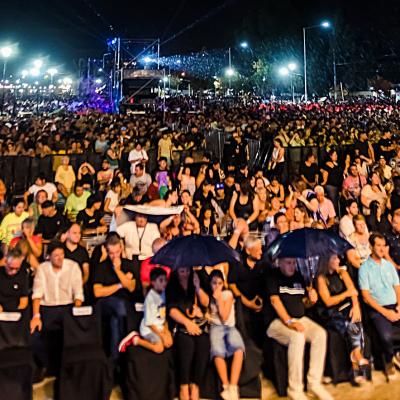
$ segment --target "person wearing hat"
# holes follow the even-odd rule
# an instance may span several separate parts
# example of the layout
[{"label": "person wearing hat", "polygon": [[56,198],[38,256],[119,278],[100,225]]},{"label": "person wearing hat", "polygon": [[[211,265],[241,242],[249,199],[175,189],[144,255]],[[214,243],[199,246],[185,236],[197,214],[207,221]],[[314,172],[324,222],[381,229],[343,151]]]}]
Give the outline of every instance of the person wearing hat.
[{"label": "person wearing hat", "polygon": [[39,217],[35,233],[42,236],[42,239],[47,240],[51,240],[55,237],[58,232],[66,226],[68,222],[59,210],[57,210],[53,202],[47,199],[42,205],[42,213]]}]

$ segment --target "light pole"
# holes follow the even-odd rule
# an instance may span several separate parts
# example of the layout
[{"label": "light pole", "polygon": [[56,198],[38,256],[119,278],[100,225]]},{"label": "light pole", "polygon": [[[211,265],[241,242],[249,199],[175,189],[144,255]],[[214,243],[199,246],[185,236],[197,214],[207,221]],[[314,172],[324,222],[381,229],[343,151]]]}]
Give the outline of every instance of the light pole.
[{"label": "light pole", "polygon": [[326,29],[331,27],[331,25],[329,21],[324,21],[320,24],[306,27],[303,27],[303,50],[304,72],[304,101],[307,102],[308,100],[307,77],[307,56],[306,35],[306,31],[311,29],[322,28]]},{"label": "light pole", "polygon": [[8,58],[12,55],[12,48],[8,46],[4,47],[0,49],[0,54],[3,59],[3,63],[2,82],[2,98],[1,107],[1,111],[2,113],[4,108],[5,94],[5,81],[7,62]]},{"label": "light pole", "polygon": [[294,76],[302,76],[302,75],[295,72],[297,68],[297,67],[296,63],[292,62],[285,67],[281,67],[279,70],[279,74],[284,77],[290,75],[291,83],[292,102],[295,103],[295,102],[294,79],[293,81]]},{"label": "light pole", "polygon": [[53,79],[56,74],[58,74],[58,70],[57,69],[53,67],[54,68],[49,68],[47,72],[50,76],[50,80],[52,86],[53,84]]}]

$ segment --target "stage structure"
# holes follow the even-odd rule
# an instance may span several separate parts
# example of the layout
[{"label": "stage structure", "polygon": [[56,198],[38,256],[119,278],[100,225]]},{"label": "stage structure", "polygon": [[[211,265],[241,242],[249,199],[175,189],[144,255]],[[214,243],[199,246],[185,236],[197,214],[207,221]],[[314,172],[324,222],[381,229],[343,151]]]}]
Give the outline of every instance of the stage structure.
[{"label": "stage structure", "polygon": [[165,71],[160,69],[160,39],[125,39],[117,37],[107,40],[108,53],[103,56],[104,66],[109,72],[109,96],[112,103],[114,113],[118,112],[122,109],[145,107],[151,105],[160,93]]}]

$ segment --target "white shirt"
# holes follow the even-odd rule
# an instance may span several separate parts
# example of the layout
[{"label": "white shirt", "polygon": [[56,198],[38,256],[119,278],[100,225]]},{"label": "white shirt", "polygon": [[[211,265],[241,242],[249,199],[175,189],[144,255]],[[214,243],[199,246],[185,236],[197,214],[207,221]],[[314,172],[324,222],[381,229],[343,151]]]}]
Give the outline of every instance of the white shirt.
[{"label": "white shirt", "polygon": [[[139,152],[135,149],[134,149],[130,151],[128,159],[129,162],[140,159],[148,160],[148,156],[146,151],[143,149],[142,148]],[[135,170],[135,166],[140,163],[140,161],[136,161],[138,162],[131,163],[131,174],[134,174]]]},{"label": "white shirt", "polygon": [[77,263],[69,259],[64,259],[63,265],[60,270],[55,270],[52,266],[51,262],[47,261],[40,264],[38,268],[34,279],[32,299],[41,299],[40,304],[44,306],[55,306],[72,304],[76,300],[84,301],[83,290],[82,273]]},{"label": "white shirt", "polygon": [[163,330],[166,318],[166,308],[165,293],[159,294],[152,288],[148,293],[145,299],[144,306],[144,315],[140,327],[140,335],[145,336],[154,332],[148,327],[154,326],[161,331]]},{"label": "white shirt", "polygon": [[[210,304],[210,312],[211,310],[210,317],[211,325],[216,325],[221,326],[221,325],[230,327],[234,327],[235,325],[235,317],[234,300],[228,317],[226,321],[222,322],[219,315],[217,305],[215,301],[213,300]],[[233,293],[229,290],[223,290],[222,293],[222,299],[225,301],[229,299],[229,298],[233,298]]]},{"label": "white shirt", "polygon": [[57,190],[56,186],[52,183],[48,182],[44,184],[46,185],[40,186],[35,184],[31,186],[30,186],[28,190],[31,195],[32,193],[34,198],[35,198],[38,191],[42,190],[46,191],[48,200],[52,200],[53,195]]},{"label": "white shirt", "polygon": [[351,219],[348,215],[344,215],[341,219],[339,223],[339,235],[344,238],[344,239],[349,240],[350,235],[355,232],[355,230],[352,218]]},{"label": "white shirt", "polygon": [[160,237],[160,233],[157,224],[151,223],[147,223],[144,228],[137,228],[135,221],[130,221],[122,224],[116,230],[119,235],[125,240],[125,247],[127,258],[132,259],[134,255],[139,256],[139,260],[143,260],[149,257],[153,256],[152,247],[154,240]]},{"label": "white shirt", "polygon": [[109,190],[106,195],[105,200],[110,198],[110,202],[108,207],[112,213],[113,212],[114,212],[119,203],[119,198],[118,194],[113,191],[114,190]]}]

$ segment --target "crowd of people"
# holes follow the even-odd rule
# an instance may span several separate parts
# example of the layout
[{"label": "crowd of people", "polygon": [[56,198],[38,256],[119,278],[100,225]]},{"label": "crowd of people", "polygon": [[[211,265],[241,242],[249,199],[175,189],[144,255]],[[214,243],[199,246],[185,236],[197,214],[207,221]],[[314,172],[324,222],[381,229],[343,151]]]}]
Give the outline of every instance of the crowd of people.
[{"label": "crowd of people", "polygon": [[[338,331],[346,340],[352,382],[358,386],[371,378],[372,356],[364,341],[369,329],[375,329],[384,359],[384,372],[388,378],[394,378],[400,366],[400,354],[395,342],[395,330],[400,328],[400,141],[400,106],[358,100],[338,105],[328,104],[291,105],[250,103],[229,105],[213,102],[193,112],[179,111],[165,113],[149,112],[145,115],[71,114],[55,117],[6,118],[0,122],[0,156],[52,158],[51,171],[39,171],[24,193],[17,193],[0,180],[0,236],[2,247],[0,275],[0,311],[11,311],[32,308],[31,329],[38,381],[46,375],[49,357],[43,338],[44,332],[62,324],[63,315],[71,306],[96,305],[110,328],[109,342],[104,346],[118,373],[120,355],[130,346],[141,346],[157,354],[173,346],[176,350],[180,400],[199,400],[201,380],[211,356],[222,384],[221,398],[239,399],[238,384],[246,348],[242,335],[235,327],[235,302],[241,302],[249,338],[261,349],[267,336],[288,347],[288,395],[295,400],[305,399],[303,372],[305,342],[311,342],[307,389],[321,400],[333,398],[322,384],[327,346],[327,330]],[[338,233],[354,247],[344,255],[330,254],[320,258],[317,276],[311,287],[307,286],[293,259],[281,259],[274,268],[262,255],[279,235],[302,228],[328,229]],[[242,255],[241,263],[219,266],[208,274],[184,268],[173,269],[151,264],[151,257],[171,239],[192,234],[211,235],[225,241]],[[173,213],[157,225],[148,213],[137,213],[133,220],[126,221],[125,206],[146,204],[151,208],[183,207],[180,214]],[[250,138],[271,145],[268,161],[252,168],[247,142]],[[224,132],[223,158],[207,152],[206,136],[216,129]],[[301,149],[302,158],[290,161],[287,153],[294,148]],[[234,359],[228,374],[226,358]],[[90,164],[90,155],[101,162]],[[71,159],[83,161],[72,166]]]}]

